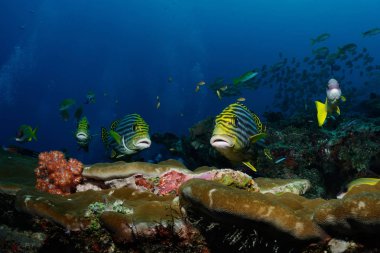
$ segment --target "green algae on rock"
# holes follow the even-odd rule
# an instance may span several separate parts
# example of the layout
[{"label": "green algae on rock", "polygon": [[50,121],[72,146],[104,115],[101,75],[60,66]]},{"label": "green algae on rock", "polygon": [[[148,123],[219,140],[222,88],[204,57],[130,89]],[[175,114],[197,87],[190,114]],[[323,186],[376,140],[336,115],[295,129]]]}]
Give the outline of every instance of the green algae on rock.
[{"label": "green algae on rock", "polygon": [[256,182],[261,193],[269,193],[278,194],[287,192],[292,193],[299,195],[305,194],[307,190],[309,190],[311,186],[310,181],[306,179],[280,179],[260,178],[255,178],[255,182]]}]

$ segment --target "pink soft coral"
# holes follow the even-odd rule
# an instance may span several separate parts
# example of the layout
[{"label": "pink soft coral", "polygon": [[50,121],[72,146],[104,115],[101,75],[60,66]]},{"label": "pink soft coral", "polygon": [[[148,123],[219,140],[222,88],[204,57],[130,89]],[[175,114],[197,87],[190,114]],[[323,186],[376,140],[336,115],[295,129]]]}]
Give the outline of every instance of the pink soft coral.
[{"label": "pink soft coral", "polygon": [[81,174],[83,169],[83,165],[80,161],[71,158],[67,161],[63,153],[59,151],[53,151],[49,152],[44,152],[39,154],[39,166],[35,170],[35,174],[37,178],[36,185],[36,189],[54,194],[66,195],[73,192],[75,188],[82,180]]}]

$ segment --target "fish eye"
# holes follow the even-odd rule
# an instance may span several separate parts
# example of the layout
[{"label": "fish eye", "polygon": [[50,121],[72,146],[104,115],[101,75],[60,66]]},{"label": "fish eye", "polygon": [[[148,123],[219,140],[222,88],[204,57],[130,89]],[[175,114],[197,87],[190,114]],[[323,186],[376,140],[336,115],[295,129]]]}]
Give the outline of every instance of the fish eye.
[{"label": "fish eye", "polygon": [[237,127],[239,123],[238,119],[236,116],[234,119],[234,126]]},{"label": "fish eye", "polygon": [[227,123],[228,125],[232,125],[232,126],[236,127],[238,122],[237,123],[237,118],[235,117],[230,117],[232,118],[228,118]]},{"label": "fish eye", "polygon": [[134,130],[132,131],[138,132],[136,131],[140,131],[144,128],[143,127],[141,124],[135,123],[132,128]]}]

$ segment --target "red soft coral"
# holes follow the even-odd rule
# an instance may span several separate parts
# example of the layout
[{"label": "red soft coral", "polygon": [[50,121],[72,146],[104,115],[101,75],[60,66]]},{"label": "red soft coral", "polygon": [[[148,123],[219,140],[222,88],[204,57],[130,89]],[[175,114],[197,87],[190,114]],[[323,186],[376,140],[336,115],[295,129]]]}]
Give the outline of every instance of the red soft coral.
[{"label": "red soft coral", "polygon": [[36,189],[54,194],[66,195],[73,192],[75,188],[82,180],[81,174],[83,169],[83,165],[80,161],[71,158],[67,161],[63,153],[59,151],[53,151],[49,152],[44,152],[39,154],[39,166],[35,170],[35,174],[37,179],[36,184]]},{"label": "red soft coral", "polygon": [[179,188],[183,182],[185,182],[188,178],[188,176],[183,173],[179,172],[175,170],[172,170],[168,172],[161,176],[158,185],[158,193],[161,195],[166,195],[170,193],[175,191],[177,194]]}]

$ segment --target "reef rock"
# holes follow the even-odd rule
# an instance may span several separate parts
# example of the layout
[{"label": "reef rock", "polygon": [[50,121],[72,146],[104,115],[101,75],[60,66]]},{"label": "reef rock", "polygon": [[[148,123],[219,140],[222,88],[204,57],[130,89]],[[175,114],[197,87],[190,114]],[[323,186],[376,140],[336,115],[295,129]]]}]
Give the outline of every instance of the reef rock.
[{"label": "reef rock", "polygon": [[314,221],[327,231],[331,235],[339,238],[343,237],[358,238],[375,238],[380,232],[380,183],[374,186],[363,185],[357,186],[345,195],[343,199],[331,200],[320,206],[315,210],[314,217]]},{"label": "reef rock", "polygon": [[116,188],[127,187],[141,191],[147,191],[162,195],[173,193],[177,193],[181,184],[192,178],[200,178],[219,182],[226,185],[258,191],[257,186],[252,178],[248,175],[242,172],[229,169],[217,169],[214,167],[202,167],[193,172],[189,170],[182,164],[174,160],[170,160],[155,164],[140,162],[127,163],[123,162],[109,163],[102,163],[93,165],[84,169],[83,175],[86,179],[84,184],[78,186],[76,191],[84,191],[89,189],[98,190],[110,188]]},{"label": "reef rock", "polygon": [[[317,242],[329,237],[317,224],[312,221],[311,216],[312,211],[307,206],[308,200],[291,193],[291,195],[299,197],[292,201],[297,203],[284,204],[287,202],[280,201],[281,197],[271,194],[264,194],[257,192],[250,192],[243,190],[231,188],[218,183],[199,179],[192,179],[182,185],[180,189],[180,203],[183,209],[194,220],[201,219],[207,219],[222,226],[226,226],[238,233],[247,235],[251,234],[251,240],[257,241],[259,237],[264,236],[266,240],[289,242],[295,245]],[[232,243],[236,243],[239,239],[235,238]],[[244,232],[238,232],[241,228]],[[246,245],[251,245],[252,242]]]},{"label": "reef rock", "polygon": [[134,162],[128,163],[121,161],[113,163],[98,163],[84,168],[82,175],[87,178],[97,179],[104,180],[108,180],[118,178],[124,178],[136,174],[143,174],[149,176],[157,176],[163,174],[163,173],[173,169],[186,172],[190,172],[184,165],[179,162],[175,160],[169,160],[157,164],[142,162]]},{"label": "reef rock", "polygon": [[[53,195],[29,189],[19,191],[16,196],[16,208],[20,211],[39,217],[45,218],[54,223],[58,223],[68,231],[93,230],[99,229],[102,225],[111,233],[117,242],[129,243],[144,239],[161,237],[164,232],[169,236],[179,235],[181,240],[190,242],[195,236],[199,236],[198,232],[192,227],[187,225],[180,214],[177,201],[171,196],[157,196],[151,193],[141,192],[126,188],[113,190],[91,191],[76,193],[66,196]],[[192,238],[184,238],[188,236]]]}]

